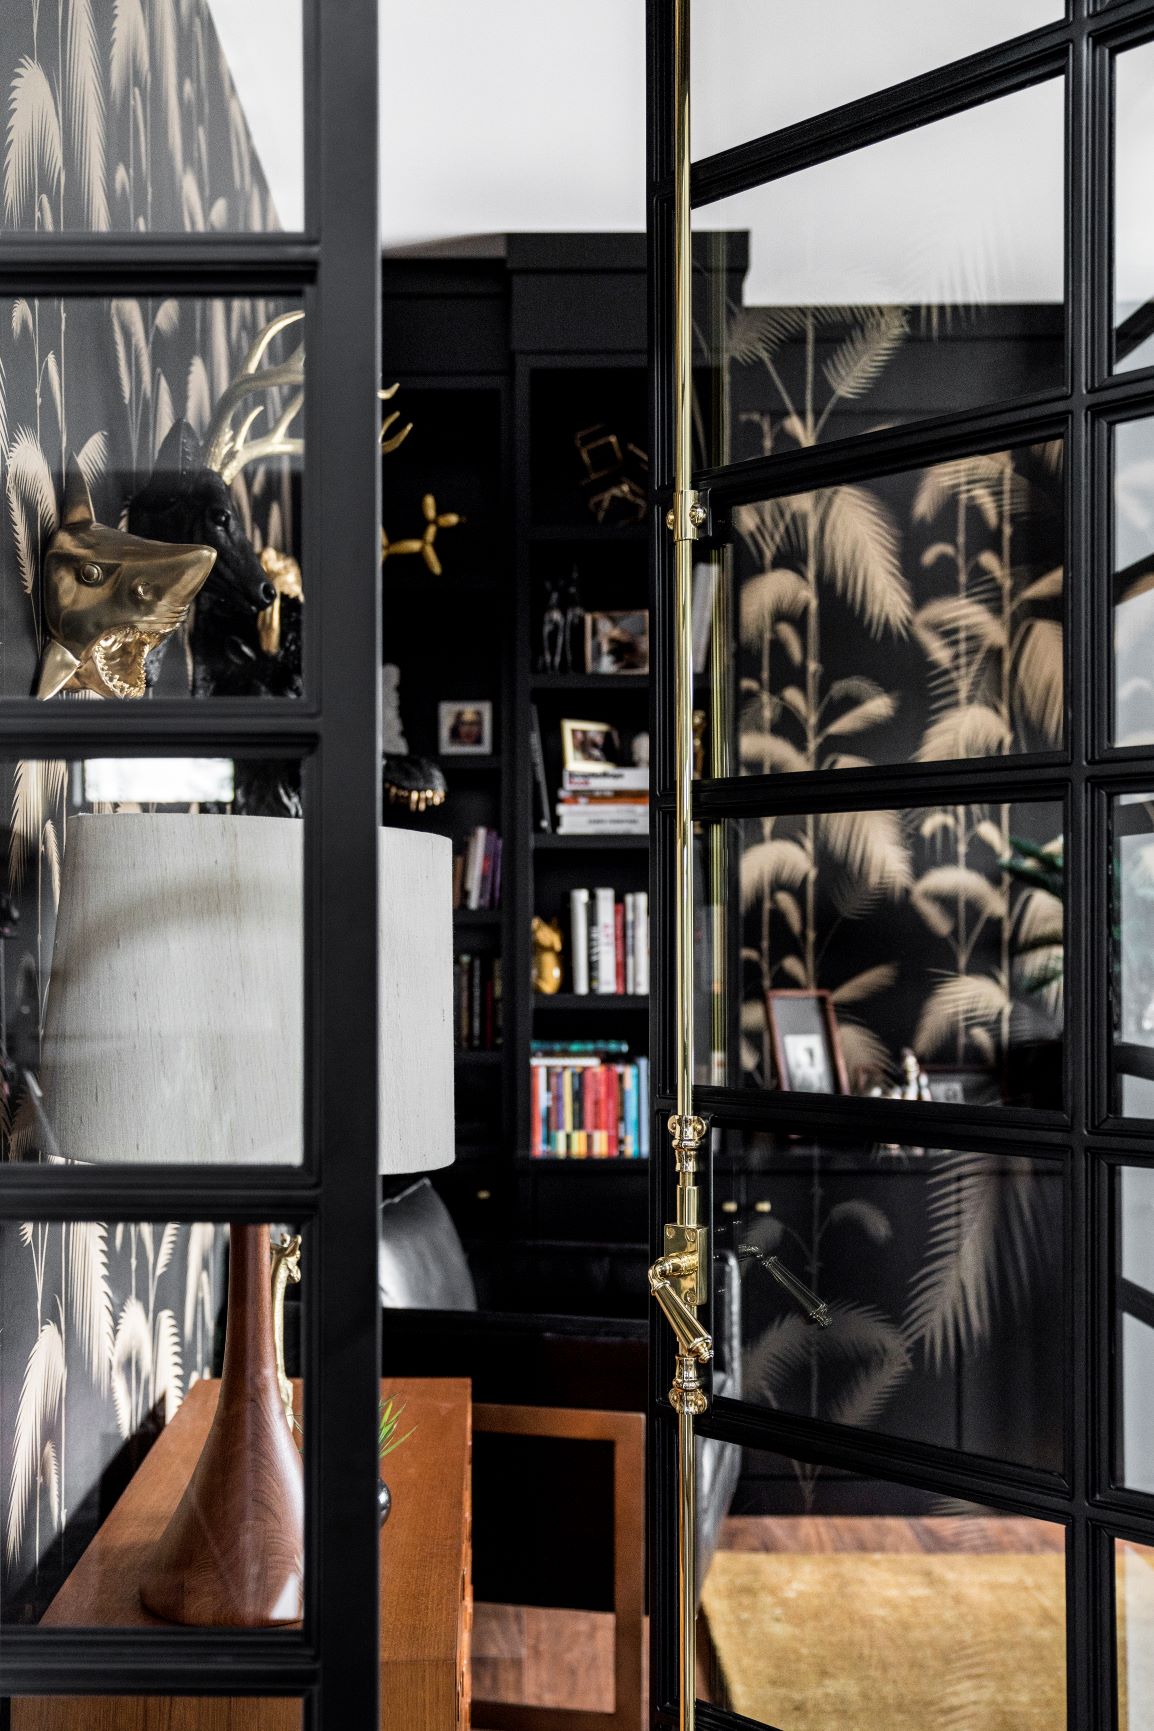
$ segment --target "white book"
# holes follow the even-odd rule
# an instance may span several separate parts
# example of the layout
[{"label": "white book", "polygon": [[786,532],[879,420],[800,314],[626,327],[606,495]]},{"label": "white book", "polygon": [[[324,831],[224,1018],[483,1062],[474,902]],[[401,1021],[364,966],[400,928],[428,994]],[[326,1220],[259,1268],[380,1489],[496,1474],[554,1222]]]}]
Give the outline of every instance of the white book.
[{"label": "white book", "polygon": [[633,793],[648,793],[650,782],[649,766],[609,766],[593,769],[564,769],[562,775],[562,791],[590,794]]},{"label": "white book", "polygon": [[478,910],[480,903],[480,891],[483,868],[487,830],[483,826],[474,829],[471,837],[468,882],[467,907],[471,910]]},{"label": "white book", "polygon": [[625,916],[624,925],[625,993],[630,996],[636,993],[635,939],[636,896],[634,892],[628,892],[624,898]]},{"label": "white book", "polygon": [[597,934],[596,957],[596,969],[593,980],[593,991],[603,995],[616,994],[616,956],[614,891],[612,887],[599,887],[594,891],[595,905],[595,923]]},{"label": "white book", "polygon": [[575,888],[570,893],[571,937],[571,968],[573,993],[586,996],[590,990],[589,965],[589,890],[585,888]]},{"label": "white book", "polygon": [[695,674],[704,674],[708,660],[716,584],[716,567],[713,561],[695,563],[692,575],[692,618],[691,631],[693,666]]},{"label": "white book", "polygon": [[641,891],[634,894],[634,988],[637,994],[645,995],[650,992],[649,913],[647,892]]}]

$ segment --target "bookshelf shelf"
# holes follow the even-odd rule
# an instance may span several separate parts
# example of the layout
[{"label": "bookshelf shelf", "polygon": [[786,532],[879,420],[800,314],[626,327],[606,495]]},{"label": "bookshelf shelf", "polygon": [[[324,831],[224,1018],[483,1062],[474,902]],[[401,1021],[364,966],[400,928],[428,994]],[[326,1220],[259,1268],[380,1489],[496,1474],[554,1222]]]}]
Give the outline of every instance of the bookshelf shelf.
[{"label": "bookshelf shelf", "polygon": [[591,1156],[517,1155],[516,1165],[521,1169],[535,1172],[552,1171],[558,1169],[571,1169],[576,1166],[594,1167],[603,1172],[647,1174],[650,1156],[629,1156],[601,1157]]},{"label": "bookshelf shelf", "polygon": [[547,1010],[554,1011],[643,1011],[648,1010],[650,1000],[648,994],[642,995],[618,993],[580,993],[534,994],[532,1002],[534,1011]]},{"label": "bookshelf shelf", "polygon": [[487,755],[449,754],[440,756],[437,760],[447,777],[451,778],[464,773],[500,772],[504,764],[500,754]]},{"label": "bookshelf shelf", "polygon": [[587,523],[561,524],[536,524],[530,528],[528,536],[530,542],[583,544],[613,542],[643,546],[647,542],[648,528],[646,524],[604,525],[591,521]]},{"label": "bookshelf shelf", "polygon": [[555,691],[568,691],[610,692],[616,694],[627,694],[631,689],[640,694],[647,694],[650,683],[649,674],[618,674],[562,673],[558,674],[534,674],[529,681],[532,692]]},{"label": "bookshelf shelf", "polygon": [[455,1053],[455,1062],[459,1064],[482,1065],[496,1065],[502,1062],[505,1053],[502,1048],[479,1050],[456,1048]]},{"label": "bookshelf shelf", "polygon": [[649,835],[620,834],[581,836],[559,835],[539,832],[534,834],[532,841],[535,850],[553,851],[625,851],[632,850],[647,851],[649,846]]},{"label": "bookshelf shelf", "polygon": [[472,929],[500,926],[504,916],[500,910],[485,910],[455,909],[453,915],[454,925],[461,928]]}]

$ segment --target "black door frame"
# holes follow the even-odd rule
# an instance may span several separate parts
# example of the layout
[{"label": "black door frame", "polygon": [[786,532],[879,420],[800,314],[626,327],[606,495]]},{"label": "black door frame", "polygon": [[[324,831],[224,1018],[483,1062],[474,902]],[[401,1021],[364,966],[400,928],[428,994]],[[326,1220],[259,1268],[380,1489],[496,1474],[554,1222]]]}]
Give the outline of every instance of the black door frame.
[{"label": "black door frame", "polygon": [[380,817],[379,692],[380,633],[378,405],[380,320],[377,166],[377,10],[374,0],[305,0],[305,235],[5,235],[0,238],[0,293],[16,295],[304,295],[308,330],[307,456],[303,473],[303,562],[309,589],[304,698],[49,705],[0,699],[0,756],[21,757],[184,752],[303,758],[305,794],[305,1158],[299,1170],[0,1166],[0,1220],[300,1220],[305,1236],[306,1616],[299,1631],[5,1629],[0,1636],[0,1699],[35,1694],[279,1695],[303,1698],[305,1731],[336,1731],[376,1723],[379,1674],[377,1448],[380,1319],[377,1291],[377,848]]},{"label": "black door frame", "polygon": [[[952,801],[1048,794],[1065,805],[1067,849],[1065,1096],[1061,1112],[903,1104],[898,1117],[886,1101],[755,1094],[704,1086],[695,1091],[697,1106],[718,1127],[803,1128],[808,1138],[837,1133],[1052,1158],[1066,1174],[1065,1475],[1052,1475],[920,1444],[893,1441],[720,1398],[698,1425],[699,1433],[1064,1523],[1067,1529],[1068,1721],[1072,1731],[1115,1731],[1112,1543],[1115,1535],[1154,1544],[1154,1507],[1112,1483],[1110,1433],[1115,1253],[1110,1172],[1120,1161],[1150,1164],[1154,1124],[1109,1117],[1104,1082],[1109,1041],[1107,803],[1111,793],[1154,787],[1154,749],[1109,746],[1110,552],[1108,425],[1154,409],[1154,368],[1111,376],[1111,55],[1154,36],[1154,3],[1133,0],[1092,8],[1089,0],[1068,0],[1067,20],[696,163],[691,182],[696,207],[1058,75],[1066,78],[1066,376],[1062,389],[970,412],[696,473],[717,518],[733,505],[1061,435],[1066,443],[1067,610],[1065,635],[1066,743],[1064,750],[1020,758],[701,781],[695,789],[695,814],[712,819],[917,803],[924,796]],[[658,1118],[671,1109],[670,1072],[674,1019],[669,965],[673,870],[672,821],[671,558],[662,523],[672,484],[672,5],[648,0],[649,245],[654,476],[658,498],[652,544],[657,573],[656,807],[652,897],[656,957],[652,1039]],[[673,1365],[669,1330],[657,1317],[651,1328],[650,1543],[652,1718],[656,1726],[676,1724],[675,1419],[665,1395]],[[655,1257],[674,1198],[673,1162],[654,1156],[651,1217]],[[699,1703],[702,1727],[747,1725],[731,1713]]]}]

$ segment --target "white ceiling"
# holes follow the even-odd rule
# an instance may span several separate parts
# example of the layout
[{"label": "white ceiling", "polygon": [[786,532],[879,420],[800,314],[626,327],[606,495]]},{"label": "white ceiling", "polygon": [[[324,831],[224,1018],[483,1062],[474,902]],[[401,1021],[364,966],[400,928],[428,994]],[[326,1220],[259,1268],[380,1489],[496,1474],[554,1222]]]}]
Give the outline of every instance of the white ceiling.
[{"label": "white ceiling", "polygon": [[[382,0],[381,239],[387,249],[474,245],[513,230],[637,230],[644,226],[644,0]],[[1061,296],[1062,105],[1058,83],[1009,98],[698,214],[702,224],[752,229],[750,300],[760,302],[1055,300]],[[1058,0],[696,0],[694,41],[695,149],[700,154],[804,117],[1054,19]],[[285,227],[300,222],[300,140],[283,93],[300,86],[300,0],[210,0]],[[1119,292],[1144,299],[1154,275],[1154,224],[1136,223]],[[1154,96],[1131,105],[1154,157]],[[1148,171],[1133,183],[1144,204]]]}]

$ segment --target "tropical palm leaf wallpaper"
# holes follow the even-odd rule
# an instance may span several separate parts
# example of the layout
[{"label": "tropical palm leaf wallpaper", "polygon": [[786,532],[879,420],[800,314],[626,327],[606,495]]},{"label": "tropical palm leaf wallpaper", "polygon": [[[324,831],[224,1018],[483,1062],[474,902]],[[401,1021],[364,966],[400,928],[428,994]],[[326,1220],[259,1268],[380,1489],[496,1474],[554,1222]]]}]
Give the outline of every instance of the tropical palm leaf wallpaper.
[{"label": "tropical palm leaf wallpaper", "polygon": [[[171,1414],[195,1379],[209,1373],[221,1294],[222,1236],[213,1226],[164,1223],[64,1225],[40,1221],[0,1227],[0,1616],[33,1619],[42,1611],[133,1467],[153,1428]],[[277,227],[275,214],[205,0],[16,0],[5,9],[0,55],[4,116],[0,227],[9,229],[194,231]],[[42,548],[57,524],[65,461],[73,455],[91,487],[98,521],[121,524],[129,496],[147,480],[159,445],[178,416],[201,430],[255,335],[280,308],[257,300],[91,299],[0,301],[0,692],[30,694],[43,637],[36,584]],[[4,941],[2,1020],[9,1047],[35,1038],[43,1005],[69,815],[77,806],[69,765],[27,762],[0,766],[0,809],[8,830],[0,878],[21,911],[15,936]],[[271,528],[280,546],[290,499],[265,470],[254,470],[234,489],[239,511],[258,545]],[[23,1158],[33,1146],[32,1128],[5,1090],[0,1106],[2,1158]],[[174,645],[168,675],[187,690],[187,668]]]}]

